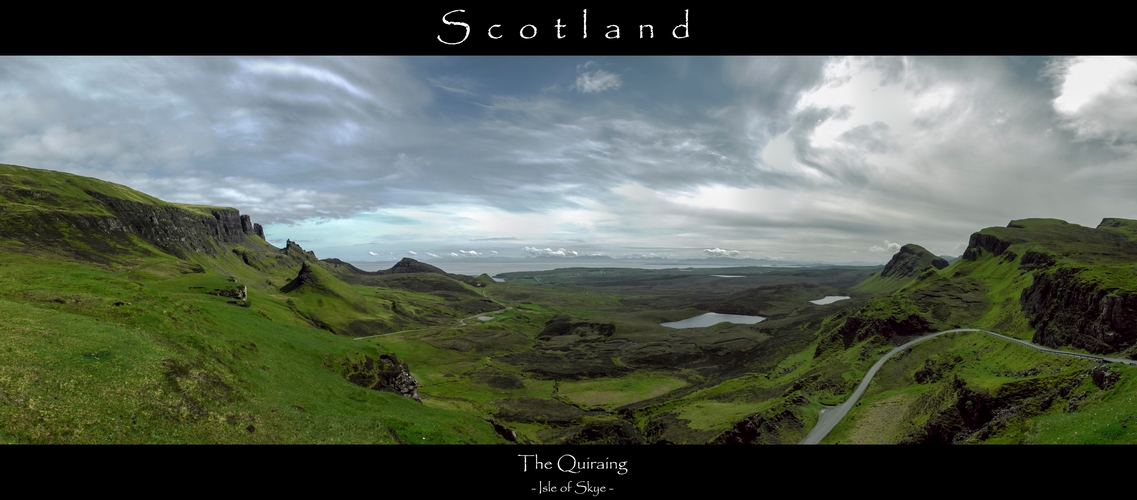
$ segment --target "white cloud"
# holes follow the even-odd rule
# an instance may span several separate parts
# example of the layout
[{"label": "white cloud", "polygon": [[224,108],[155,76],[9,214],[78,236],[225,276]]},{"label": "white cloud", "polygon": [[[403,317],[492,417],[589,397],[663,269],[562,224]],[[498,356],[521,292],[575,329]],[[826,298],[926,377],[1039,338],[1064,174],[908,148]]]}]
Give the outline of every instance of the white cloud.
[{"label": "white cloud", "polygon": [[374,253],[376,252],[369,251],[368,253],[373,256],[376,256],[380,254]]},{"label": "white cloud", "polygon": [[370,93],[353,84],[346,79],[332,71],[327,69],[291,61],[269,60],[257,60],[253,61],[242,61],[242,68],[253,74],[270,75],[287,78],[306,78],[337,87],[361,98],[370,99],[374,98]]},{"label": "white cloud", "polygon": [[878,246],[873,246],[869,248],[869,251],[878,253],[887,252],[891,254],[898,252],[902,245],[884,240],[884,247]]},{"label": "white cloud", "polygon": [[717,247],[713,249],[703,249],[703,253],[708,256],[715,257],[733,257],[737,256],[741,253],[736,250],[726,250]]},{"label": "white cloud", "polygon": [[433,253],[429,253],[428,251],[427,255],[433,258],[440,258],[439,255]]},{"label": "white cloud", "polygon": [[[584,72],[579,75],[571,88],[583,93],[596,93],[608,90],[618,89],[623,83],[619,75],[605,71],[600,68],[592,72]],[[586,63],[585,67],[589,66]]]},{"label": "white cloud", "polygon": [[418,255],[417,252],[413,251],[409,251],[406,253],[413,256],[417,256]]},{"label": "white cloud", "polygon": [[579,256],[578,251],[568,250],[561,248],[555,250],[548,248],[541,249],[541,248],[525,246],[523,249],[530,257],[556,257],[573,258]]}]

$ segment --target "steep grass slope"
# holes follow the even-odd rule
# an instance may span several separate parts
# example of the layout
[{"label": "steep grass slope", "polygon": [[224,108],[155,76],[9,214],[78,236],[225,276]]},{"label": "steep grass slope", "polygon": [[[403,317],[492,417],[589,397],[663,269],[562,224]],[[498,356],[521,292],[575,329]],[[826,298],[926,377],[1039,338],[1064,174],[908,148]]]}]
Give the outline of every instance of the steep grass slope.
[{"label": "steep grass slope", "polygon": [[[311,318],[364,304],[364,294],[320,269],[314,256],[291,243],[281,250],[264,241],[260,228],[231,208],[174,205],[117,185],[80,176],[0,165],[0,324],[0,397],[0,441],[58,443],[251,442],[430,443],[505,442],[487,421],[476,415],[425,404],[391,391],[371,390],[352,383],[389,352],[311,327]],[[305,267],[318,276],[319,286],[282,291]],[[407,366],[388,363],[371,375]],[[374,312],[363,305],[361,316]]]}]

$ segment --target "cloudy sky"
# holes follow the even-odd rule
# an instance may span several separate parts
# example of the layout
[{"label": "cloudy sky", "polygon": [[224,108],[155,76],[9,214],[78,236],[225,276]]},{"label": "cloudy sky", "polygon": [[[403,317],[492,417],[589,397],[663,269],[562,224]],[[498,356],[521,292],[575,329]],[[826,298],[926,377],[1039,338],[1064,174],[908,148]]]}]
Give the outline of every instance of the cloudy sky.
[{"label": "cloudy sky", "polygon": [[918,243],[938,254],[959,255],[971,232],[1018,218],[1051,217],[1093,227],[1104,217],[1137,218],[1137,60],[1128,58],[564,57],[169,57],[0,58],[0,163],[64,171],[124,184],[169,201],[232,206],[264,225],[271,243],[292,239],[321,256],[359,262],[412,257],[433,262],[489,256],[709,256],[883,262],[903,243]]}]

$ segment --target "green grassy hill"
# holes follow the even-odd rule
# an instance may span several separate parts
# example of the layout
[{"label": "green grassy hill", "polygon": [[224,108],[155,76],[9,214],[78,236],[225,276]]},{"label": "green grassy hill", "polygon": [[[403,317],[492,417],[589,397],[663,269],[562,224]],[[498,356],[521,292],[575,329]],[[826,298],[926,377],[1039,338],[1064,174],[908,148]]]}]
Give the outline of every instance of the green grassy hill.
[{"label": "green grassy hill", "polygon": [[[930,266],[891,293],[878,294],[834,331],[819,338],[816,360],[848,358],[849,351],[900,342],[928,332],[960,327],[983,328],[1046,346],[1137,359],[1137,221],[1107,218],[1095,229],[1051,219],[1024,219],[974,233],[962,258],[945,267]],[[859,407],[827,438],[827,442],[1025,442],[1066,443],[1135,442],[1137,434],[1128,431],[1127,419],[1136,410],[1131,384],[1137,370],[1123,365],[1098,366],[1090,361],[1042,353],[979,333],[960,333],[929,341],[907,351],[899,362],[889,362]],[[863,292],[882,282],[876,275],[857,287]]]},{"label": "green grassy hill", "polygon": [[936,256],[919,245],[907,244],[902,247],[890,260],[883,269],[866,280],[851,288],[851,292],[858,295],[880,295],[890,293],[901,288],[916,278],[927,268],[943,269],[949,265],[947,260]]},{"label": "green grassy hill", "polygon": [[[375,304],[378,292],[347,285],[319,266],[315,256],[291,242],[281,250],[264,241],[262,231],[234,209],[171,204],[119,185],[74,175],[3,165],[0,169],[0,320],[4,325],[0,367],[0,442],[149,443],[176,442],[245,443],[505,443],[483,416],[423,403],[392,391],[366,389],[361,382],[407,366],[387,361],[389,351],[312,327],[314,323],[352,332],[353,322],[380,322],[397,314]],[[411,312],[398,324],[413,327],[424,323]],[[305,268],[316,278],[290,288]],[[436,303],[437,297],[418,296],[417,302]],[[453,318],[464,313],[440,307]]]}]

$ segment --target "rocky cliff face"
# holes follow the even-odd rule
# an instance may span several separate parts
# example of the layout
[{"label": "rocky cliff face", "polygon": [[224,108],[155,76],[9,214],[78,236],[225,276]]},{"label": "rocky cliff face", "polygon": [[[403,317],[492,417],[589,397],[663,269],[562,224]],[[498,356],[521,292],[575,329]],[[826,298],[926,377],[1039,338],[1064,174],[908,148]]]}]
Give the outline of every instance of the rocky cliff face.
[{"label": "rocky cliff face", "polygon": [[1002,255],[1010,246],[1012,242],[991,234],[978,232],[971,235],[968,246],[962,255],[963,259],[971,261],[977,260],[981,254],[980,249],[997,256]]},{"label": "rocky cliff face", "polygon": [[257,235],[255,227],[247,215],[241,215],[236,209],[220,209],[212,211],[212,217],[204,216],[176,207],[152,205],[107,196],[97,192],[89,191],[88,195],[100,201],[117,216],[103,224],[107,230],[132,233],[153,244],[168,253],[185,259],[187,253],[200,252],[214,255],[220,250],[210,242],[210,238],[217,242],[240,243],[246,236]]},{"label": "rocky cliff face", "polygon": [[1021,305],[1036,332],[1032,340],[1036,343],[1052,347],[1073,346],[1098,354],[1113,353],[1125,351],[1137,345],[1137,295],[1130,291],[1103,288],[1096,283],[1078,278],[1079,268],[1064,268],[1050,273],[1042,272],[1035,274],[1033,284],[1022,292]]}]

